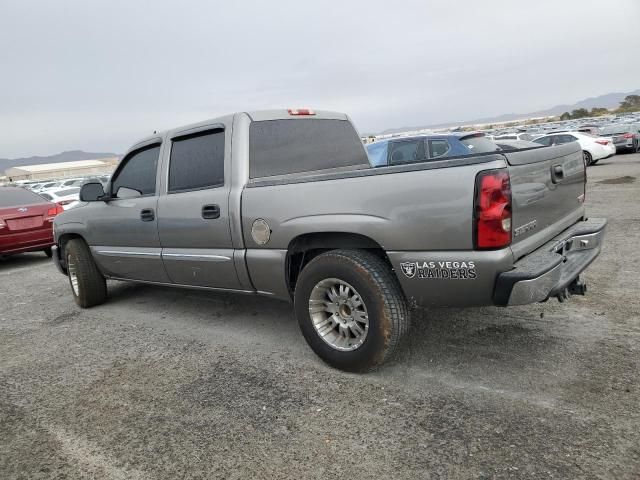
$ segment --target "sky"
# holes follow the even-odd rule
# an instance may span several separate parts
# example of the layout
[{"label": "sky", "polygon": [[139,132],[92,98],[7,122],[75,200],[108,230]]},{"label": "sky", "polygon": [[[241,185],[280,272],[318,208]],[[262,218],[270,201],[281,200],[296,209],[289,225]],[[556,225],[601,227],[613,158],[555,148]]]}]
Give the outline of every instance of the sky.
[{"label": "sky", "polygon": [[636,0],[512,0],[424,1],[294,0],[174,1],[0,0],[0,159],[51,154],[66,150],[121,153],[139,138],[153,132],[233,112],[271,108],[307,107],[348,112],[360,131],[369,133],[391,128],[467,120],[509,113],[526,113],[611,92],[624,92],[640,89],[640,1]]}]

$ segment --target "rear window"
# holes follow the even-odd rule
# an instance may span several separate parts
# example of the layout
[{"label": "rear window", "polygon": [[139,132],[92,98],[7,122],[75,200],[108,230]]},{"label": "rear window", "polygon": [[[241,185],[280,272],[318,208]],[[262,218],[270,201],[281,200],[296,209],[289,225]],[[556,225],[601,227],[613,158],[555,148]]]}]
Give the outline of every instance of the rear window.
[{"label": "rear window", "polygon": [[274,120],[253,122],[250,127],[250,178],[256,178],[352,166],[370,166],[364,146],[350,122],[343,120],[308,119]]},{"label": "rear window", "polygon": [[33,204],[44,203],[42,197],[28,190],[20,188],[4,187],[0,187],[0,207],[10,207]]},{"label": "rear window", "polygon": [[613,125],[611,126],[606,126],[601,129],[599,133],[602,136],[606,135],[619,134],[625,133],[630,131],[631,129],[629,125]]},{"label": "rear window", "polygon": [[468,137],[461,139],[461,143],[465,145],[470,152],[475,153],[485,153],[498,151],[501,149],[494,142],[490,140],[483,136],[475,136],[473,137]]}]

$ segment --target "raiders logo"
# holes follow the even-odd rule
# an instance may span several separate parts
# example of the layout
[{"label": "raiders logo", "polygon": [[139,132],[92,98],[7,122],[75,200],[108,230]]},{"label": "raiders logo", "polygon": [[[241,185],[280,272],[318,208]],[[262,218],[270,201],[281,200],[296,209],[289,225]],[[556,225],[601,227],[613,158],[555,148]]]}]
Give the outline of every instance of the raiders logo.
[{"label": "raiders logo", "polygon": [[415,276],[417,268],[415,263],[413,262],[403,262],[405,263],[401,263],[401,268],[403,272],[408,278],[412,278]]}]

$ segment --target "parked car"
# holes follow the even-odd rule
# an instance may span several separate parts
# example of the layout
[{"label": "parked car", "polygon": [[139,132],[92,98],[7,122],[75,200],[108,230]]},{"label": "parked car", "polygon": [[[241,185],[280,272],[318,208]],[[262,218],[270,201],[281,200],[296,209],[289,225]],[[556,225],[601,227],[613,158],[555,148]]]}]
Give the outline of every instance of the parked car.
[{"label": "parked car", "polygon": [[61,182],[57,181],[50,181],[52,182],[47,182],[42,184],[37,190],[33,190],[34,192],[39,193],[54,189],[59,188],[61,184]]},{"label": "parked car", "polygon": [[[292,302],[304,337],[313,350],[331,366],[361,372],[380,364],[394,351],[409,328],[411,306],[521,305],[586,292],[579,274],[600,254],[606,219],[584,218],[585,168],[578,143],[514,152],[487,152],[436,161],[372,168],[358,133],[344,113],[276,110],[234,114],[163,132],[141,140],[126,153],[105,190],[99,182],[82,185],[80,205],[56,217],[54,260],[60,271],[68,276],[74,301],[83,309],[107,300],[106,278],[172,286],[259,294]],[[446,136],[449,148],[458,140],[471,152],[499,148],[481,136]],[[429,151],[428,137],[400,141],[421,144]],[[399,145],[410,156],[415,149]]]},{"label": "parked car", "polygon": [[532,148],[543,148],[540,144],[535,142],[524,140],[495,140],[495,143],[499,146],[501,150],[506,151],[510,151],[527,149]]},{"label": "parked car", "polygon": [[515,133],[499,135],[493,137],[493,141],[506,140],[517,140],[530,141],[535,137],[530,133],[525,132],[521,133]]},{"label": "parked car", "polygon": [[565,132],[563,133],[556,133],[544,135],[533,140],[535,142],[545,146],[561,145],[572,142],[578,142],[583,152],[584,161],[587,166],[595,165],[600,160],[611,157],[616,154],[616,149],[611,138],[602,137],[598,137],[582,132]]},{"label": "parked car", "polygon": [[612,138],[614,144],[617,152],[627,151],[640,152],[640,123],[622,123],[603,127],[600,132],[601,136]]},{"label": "parked car", "polygon": [[82,178],[72,178],[74,179],[69,179],[65,180],[60,183],[60,188],[78,187],[78,188],[84,183],[84,179]]},{"label": "parked car", "polygon": [[46,200],[34,193],[26,189],[15,187],[0,187],[0,256],[33,251],[43,250],[48,256],[52,255],[51,247],[54,243],[52,228],[54,218],[63,211],[62,207]]},{"label": "parked car", "polygon": [[481,153],[487,153],[499,150],[497,146],[482,133],[476,132],[455,132],[444,134],[430,134],[406,137],[398,137],[377,141],[366,146],[371,165],[377,167],[445,159],[449,157],[466,156]]},{"label": "parked car", "polygon": [[49,201],[53,202],[62,206],[64,210],[72,208],[78,204],[79,198],[80,187],[72,187],[70,188],[65,188],[46,191],[39,194],[42,197]]}]

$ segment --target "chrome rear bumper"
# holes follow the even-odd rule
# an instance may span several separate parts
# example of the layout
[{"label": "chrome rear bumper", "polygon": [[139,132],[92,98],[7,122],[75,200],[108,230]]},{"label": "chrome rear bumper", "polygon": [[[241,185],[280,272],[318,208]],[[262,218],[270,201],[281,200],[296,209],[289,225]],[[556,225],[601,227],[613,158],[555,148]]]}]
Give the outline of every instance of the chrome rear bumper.
[{"label": "chrome rear bumper", "polygon": [[543,301],[555,296],[565,297],[568,288],[599,254],[603,243],[607,220],[602,218],[596,218],[576,223],[560,235],[535,251],[516,262],[513,269],[498,276],[494,294],[494,304],[503,306],[520,305]]}]

